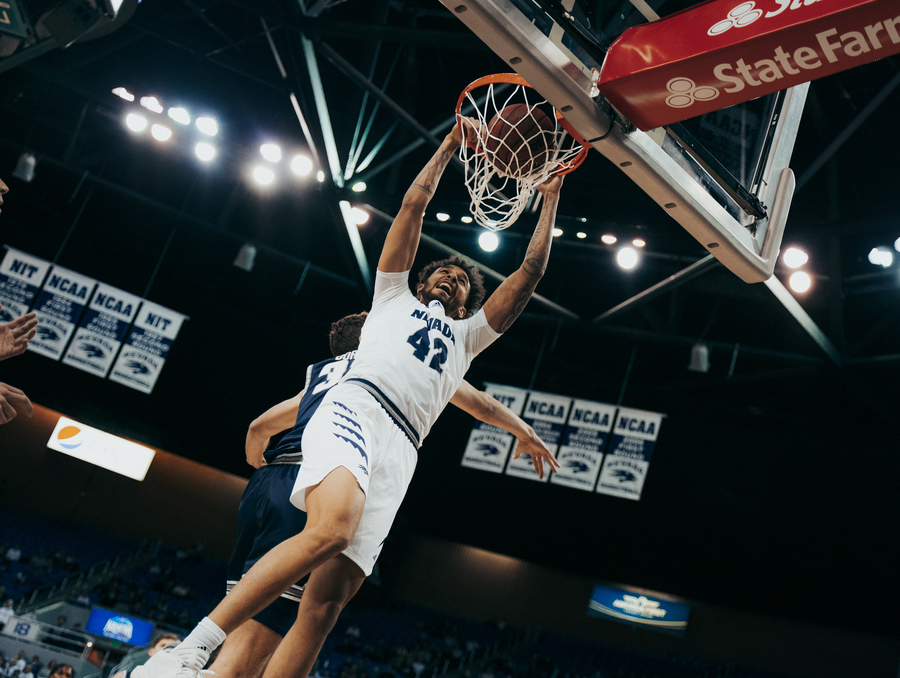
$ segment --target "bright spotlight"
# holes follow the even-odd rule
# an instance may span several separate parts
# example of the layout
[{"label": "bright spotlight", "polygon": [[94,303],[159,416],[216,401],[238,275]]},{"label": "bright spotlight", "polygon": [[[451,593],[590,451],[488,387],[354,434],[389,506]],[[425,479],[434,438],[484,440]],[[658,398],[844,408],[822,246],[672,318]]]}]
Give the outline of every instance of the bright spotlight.
[{"label": "bright spotlight", "polygon": [[324,171],[320,170],[316,173],[316,178],[319,183],[323,183],[325,180],[325,175]]},{"label": "bright spotlight", "polygon": [[213,159],[216,154],[216,149],[210,144],[203,142],[198,142],[195,146],[195,156],[202,161],[207,162]]},{"label": "bright spotlight", "polygon": [[552,232],[552,236],[555,237],[559,237],[563,235],[563,230],[559,228],[554,228]]},{"label": "bright spotlight", "polygon": [[266,167],[258,166],[253,169],[253,177],[256,182],[261,185],[267,185],[272,184],[275,178],[275,175],[273,171]]},{"label": "bright spotlight", "polygon": [[582,239],[586,238],[586,233],[584,232],[577,232],[576,235],[577,238]]},{"label": "bright spotlight", "polygon": [[183,125],[189,125],[191,121],[191,117],[187,110],[181,107],[168,108],[168,116],[173,120]]},{"label": "bright spotlight", "polygon": [[807,291],[810,287],[811,283],[811,279],[809,275],[802,271],[796,271],[790,276],[789,281],[790,286],[795,292],[802,293]]},{"label": "bright spotlight", "polygon": [[485,231],[479,237],[478,241],[481,248],[487,252],[492,252],[496,250],[499,244],[499,239],[495,232]]},{"label": "bright spotlight", "polygon": [[218,130],[217,122],[213,118],[207,117],[198,117],[195,122],[197,129],[202,133],[210,136],[214,136],[217,134]]},{"label": "bright spotlight", "polygon": [[445,213],[436,213],[436,219],[441,222],[445,222],[449,220],[450,219],[450,215]]},{"label": "bright spotlight", "polygon": [[291,168],[294,173],[299,176],[306,176],[313,170],[313,164],[311,159],[304,155],[295,155],[291,162]]},{"label": "bright spotlight", "polygon": [[146,118],[140,115],[133,113],[131,113],[126,116],[126,124],[129,129],[136,132],[142,132],[147,128],[148,122]]},{"label": "bright spotlight", "polygon": [[461,222],[464,223],[469,224],[473,222],[473,218],[469,216],[465,216],[461,217]]},{"label": "bright spotlight", "polygon": [[135,100],[135,96],[131,93],[127,91],[124,87],[118,87],[112,90],[112,92],[115,95],[127,101],[132,102]]},{"label": "bright spotlight", "polygon": [[784,252],[782,259],[785,265],[791,268],[797,268],[807,263],[809,258],[807,253],[797,248],[791,247]]},{"label": "bright spotlight", "polygon": [[894,246],[895,250],[899,252],[900,252],[900,238],[899,238],[895,241]]},{"label": "bright spotlight", "polygon": [[151,128],[151,135],[159,141],[167,141],[171,138],[172,134],[172,130],[169,128],[159,124],[153,124]]},{"label": "bright spotlight", "polygon": [[886,268],[892,265],[893,261],[893,253],[886,247],[880,246],[882,247],[873,248],[868,255],[868,260],[874,265],[879,265]]},{"label": "bright spotlight", "polygon": [[638,256],[636,251],[629,247],[623,247],[618,252],[616,256],[617,263],[624,269],[630,269],[635,267],[638,260]]},{"label": "bright spotlight", "polygon": [[277,144],[268,143],[261,145],[260,152],[264,159],[273,163],[279,162],[282,156],[281,148]]},{"label": "bright spotlight", "polygon": [[357,207],[353,207],[350,211],[351,219],[356,225],[360,226],[366,223],[369,219],[369,214],[365,211]]},{"label": "bright spotlight", "polygon": [[359,181],[350,186],[353,192],[363,192],[366,190],[367,186],[365,182]]},{"label": "bright spotlight", "polygon": [[633,246],[640,248],[645,247],[646,243],[643,239],[639,238],[635,238],[632,242]]},{"label": "bright spotlight", "polygon": [[617,239],[614,235],[608,234],[604,234],[606,235],[601,236],[601,241],[606,244],[610,245],[616,243]]},{"label": "bright spotlight", "polygon": [[163,108],[162,106],[156,97],[148,96],[150,97],[142,97],[140,100],[140,105],[155,113],[159,114],[163,112]]}]

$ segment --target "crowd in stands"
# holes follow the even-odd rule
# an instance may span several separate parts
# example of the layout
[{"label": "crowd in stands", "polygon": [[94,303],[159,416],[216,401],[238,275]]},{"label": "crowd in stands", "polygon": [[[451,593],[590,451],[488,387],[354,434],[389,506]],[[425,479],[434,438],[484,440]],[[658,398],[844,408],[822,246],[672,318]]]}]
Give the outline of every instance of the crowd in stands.
[{"label": "crowd in stands", "polygon": [[15,657],[5,658],[0,652],[0,675],[4,678],[75,678],[75,671],[70,664],[61,663],[51,658],[45,665],[37,654],[28,659],[24,650],[19,650]]}]

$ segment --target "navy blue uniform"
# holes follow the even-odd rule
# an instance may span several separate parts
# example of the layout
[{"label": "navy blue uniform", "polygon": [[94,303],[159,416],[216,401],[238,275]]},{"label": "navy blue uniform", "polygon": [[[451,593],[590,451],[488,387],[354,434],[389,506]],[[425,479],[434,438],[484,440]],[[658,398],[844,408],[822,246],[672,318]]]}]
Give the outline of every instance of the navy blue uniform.
[{"label": "navy blue uniform", "polygon": [[[306,424],[330,388],[337,384],[352,364],[356,351],[311,365],[307,368],[306,383],[294,427],[284,435],[276,447],[265,452],[266,465],[256,471],[248,483],[240,503],[236,544],[227,568],[227,590],[230,591],[253,564],[274,547],[302,531],[306,523],[306,513],[292,506],[290,498],[302,460],[301,440]],[[296,618],[298,604],[306,582],[306,577],[292,586],[270,605],[252,618],[282,636],[286,634]]]}]

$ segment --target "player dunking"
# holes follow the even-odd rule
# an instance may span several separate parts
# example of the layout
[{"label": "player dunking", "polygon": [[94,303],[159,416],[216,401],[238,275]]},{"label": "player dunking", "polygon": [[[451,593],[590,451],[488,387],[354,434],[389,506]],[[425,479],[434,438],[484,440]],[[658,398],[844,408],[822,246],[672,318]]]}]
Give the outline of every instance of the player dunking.
[{"label": "player dunking", "polygon": [[[240,503],[236,543],[227,571],[229,592],[257,560],[279,543],[299,533],[306,524],[306,514],[292,505],[290,498],[302,459],[301,440],[306,424],[330,388],[337,384],[353,363],[366,313],[347,316],[332,324],[328,341],[334,358],[311,365],[307,369],[304,389],[297,395],[274,406],[255,419],[248,430],[245,448],[247,462],[258,470],[249,481]],[[304,582],[295,583],[277,599],[229,635],[210,669],[221,678],[256,678],[262,674],[270,658],[295,620]],[[498,401],[463,381],[450,402],[480,420],[508,431],[517,438],[515,455],[528,454],[533,458],[545,456],[551,452],[529,425]],[[271,436],[284,430],[289,430],[272,450],[266,450]]]},{"label": "player dunking", "polygon": [[[451,132],[405,194],[402,206],[388,233],[378,266],[373,303],[355,362],[345,381],[332,389],[309,422],[302,441],[303,460],[291,501],[308,512],[306,529],[272,549],[253,566],[229,594],[171,654],[159,653],[136,672],[136,678],[194,677],[223,638],[309,572],[310,577],[293,626],[269,662],[265,675],[306,677],[336,616],[372,569],[413,473],[418,446],[458,387],[472,359],[509,327],[522,311],[546,269],[562,178],[554,177],[538,187],[544,198],[541,214],[522,265],[499,286],[478,313],[478,301],[471,296],[472,270],[464,260],[438,262],[423,270],[415,297],[408,292],[408,276],[418,248],[424,213],[445,168],[463,140],[460,126]],[[476,133],[471,124],[464,122],[467,135]],[[536,467],[549,459],[534,459]]]}]

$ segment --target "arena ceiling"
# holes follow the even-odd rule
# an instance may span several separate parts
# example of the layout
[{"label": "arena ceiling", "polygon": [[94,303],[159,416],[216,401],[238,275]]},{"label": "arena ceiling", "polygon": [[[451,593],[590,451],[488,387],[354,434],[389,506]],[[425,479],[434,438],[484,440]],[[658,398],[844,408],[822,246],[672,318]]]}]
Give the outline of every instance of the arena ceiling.
[{"label": "arena ceiling", "polygon": [[[764,285],[746,285],[720,266],[697,264],[707,252],[599,153],[565,181],[549,271],[537,290],[548,303],[533,302],[506,337],[475,361],[468,380],[507,384],[667,413],[640,503],[459,468],[471,420],[448,411],[425,446],[404,513],[412,528],[597,577],[699,600],[886,635],[896,633],[898,516],[896,427],[900,290],[896,267],[878,269],[866,260],[872,247],[893,244],[900,234],[896,211],[900,63],[893,57],[812,83],[792,165],[800,178],[784,242],[808,250],[814,288],[799,300],[814,325],[800,323]],[[332,319],[369,307],[363,260],[373,269],[388,225],[405,189],[447,129],[461,88],[481,75],[508,69],[440,4],[421,1],[144,0],[117,30],[66,49],[18,48],[6,41],[0,64],[0,173],[10,186],[0,219],[1,241],[188,315],[153,394],[146,395],[32,354],[2,364],[0,378],[24,389],[34,401],[93,425],[232,472],[249,476],[241,448],[247,424],[264,409],[300,390],[306,365],[327,355],[326,333]],[[420,262],[452,248],[507,276],[521,261],[533,221],[523,217],[491,255],[477,248],[477,229],[458,221],[468,208],[460,170],[449,168],[428,213]],[[161,145],[130,133],[122,123],[129,106],[110,92],[115,86],[218,118],[220,157],[204,167],[184,144]],[[266,192],[248,182],[247,167],[264,140],[310,150],[290,94],[294,93],[323,170],[330,137],[316,98],[325,102],[341,167],[358,151],[345,185],[283,179]],[[604,232],[647,241],[641,267],[627,274],[599,238]],[[356,249],[337,208],[340,200],[368,205],[376,216],[358,230],[363,253]],[[709,373],[687,371],[692,344],[702,339],[712,350]],[[20,154],[27,149],[37,157],[36,177],[29,184],[10,176]],[[250,273],[231,265],[245,242],[259,251]],[[691,3],[651,3],[664,16]],[[697,272],[647,292],[693,264]],[[368,185],[360,195],[347,188],[359,179]],[[438,210],[452,215],[446,223],[432,218]]]}]

